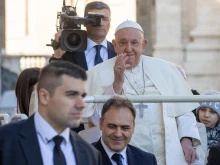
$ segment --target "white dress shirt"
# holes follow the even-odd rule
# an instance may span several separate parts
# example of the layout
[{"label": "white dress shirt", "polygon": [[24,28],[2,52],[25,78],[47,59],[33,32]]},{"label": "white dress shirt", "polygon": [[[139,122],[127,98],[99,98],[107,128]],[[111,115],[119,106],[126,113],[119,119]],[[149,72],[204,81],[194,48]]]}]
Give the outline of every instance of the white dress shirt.
[{"label": "white dress shirt", "polygon": [[112,158],[113,154],[118,153],[116,154],[121,154],[122,156],[122,161],[123,165],[128,165],[126,152],[127,148],[128,147],[123,148],[125,149],[120,152],[115,152],[109,149],[103,141],[102,137],[101,139],[101,143],[110,160],[112,164],[113,165],[117,165],[117,164]]},{"label": "white dress shirt", "polygon": [[[92,68],[93,66],[94,68],[94,64],[96,52],[96,48],[93,46],[95,46],[98,44],[96,43],[90,39],[88,37],[87,39],[87,48],[84,52],[85,55],[88,68],[88,70]],[[108,54],[107,45],[107,41],[106,39],[99,45],[102,45],[102,48],[100,50],[100,55],[103,60],[104,61],[108,60]]]},{"label": "white dress shirt", "polygon": [[[55,144],[53,140],[54,137],[58,135],[57,133],[49,124],[39,113],[40,112],[36,112],[34,117],[34,121],[36,129],[37,137],[39,142],[41,154],[42,155],[43,163],[45,165],[53,165],[53,152]],[[71,129],[67,128],[60,134],[58,134],[64,138],[60,146],[63,153],[65,157],[67,165],[76,165],[76,161],[72,145],[70,139],[70,130]]]}]

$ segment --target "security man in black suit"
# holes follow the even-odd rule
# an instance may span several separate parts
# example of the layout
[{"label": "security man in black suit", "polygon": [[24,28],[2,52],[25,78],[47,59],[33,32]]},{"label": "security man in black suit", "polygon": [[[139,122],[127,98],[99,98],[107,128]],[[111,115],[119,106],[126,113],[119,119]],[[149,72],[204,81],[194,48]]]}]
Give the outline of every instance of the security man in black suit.
[{"label": "security man in black suit", "polygon": [[43,68],[40,74],[38,84],[38,99],[39,97],[38,111],[28,119],[17,122],[0,127],[0,165],[69,165],[67,164],[76,165],[102,165],[101,155],[94,147],[90,145],[70,129],[73,127],[77,127],[80,123],[82,112],[85,106],[84,98],[86,94],[86,82],[87,76],[85,71],[80,67],[69,62],[63,61],[53,62]]},{"label": "security man in black suit", "polygon": [[132,135],[134,131],[135,123],[134,124],[136,113],[135,109],[132,103],[127,99],[122,98],[118,97],[113,97],[106,102],[103,107],[101,116],[100,121],[100,130],[102,130],[102,135],[101,139],[97,142],[93,143],[94,147],[100,151],[102,155],[103,164],[108,165],[157,165],[156,159],[154,155],[141,150],[141,149],[135,147],[128,144],[130,142]]}]

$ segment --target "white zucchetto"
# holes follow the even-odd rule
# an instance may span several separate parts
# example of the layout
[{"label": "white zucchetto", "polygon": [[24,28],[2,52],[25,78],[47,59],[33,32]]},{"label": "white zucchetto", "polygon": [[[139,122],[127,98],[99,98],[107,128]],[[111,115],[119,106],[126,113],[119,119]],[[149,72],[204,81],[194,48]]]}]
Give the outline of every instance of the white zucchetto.
[{"label": "white zucchetto", "polygon": [[130,28],[128,27],[134,28],[140,30],[143,34],[144,32],[142,28],[139,24],[135,22],[130,20],[127,20],[125,21],[118,25],[118,26],[115,31],[115,35],[116,33],[116,32],[124,28]]}]

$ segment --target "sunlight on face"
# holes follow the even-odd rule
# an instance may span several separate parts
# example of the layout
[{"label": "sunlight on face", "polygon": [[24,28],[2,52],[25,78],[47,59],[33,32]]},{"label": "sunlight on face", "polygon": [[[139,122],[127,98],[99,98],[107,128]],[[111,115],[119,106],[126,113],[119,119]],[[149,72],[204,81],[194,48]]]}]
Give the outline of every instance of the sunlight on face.
[{"label": "sunlight on face", "polygon": [[112,41],[114,48],[117,54],[126,53],[128,57],[127,64],[130,64],[130,68],[129,69],[136,67],[139,64],[141,56],[144,51],[148,41],[144,40],[144,36],[142,32],[140,30],[133,28],[124,28],[117,31],[117,32],[115,36],[115,40]]}]

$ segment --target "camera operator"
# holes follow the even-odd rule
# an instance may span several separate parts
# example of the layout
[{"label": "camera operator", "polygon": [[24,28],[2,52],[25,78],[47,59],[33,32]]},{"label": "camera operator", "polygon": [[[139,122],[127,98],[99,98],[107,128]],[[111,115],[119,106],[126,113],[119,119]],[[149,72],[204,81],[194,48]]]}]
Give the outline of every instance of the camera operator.
[{"label": "camera operator", "polygon": [[[62,51],[60,47],[54,51],[54,55],[50,59],[50,61],[57,60],[64,60],[69,61],[82,67],[86,70],[87,70],[100,63],[111,58],[115,57],[116,55],[112,44],[106,40],[106,36],[109,30],[110,26],[111,17],[111,13],[110,9],[108,5],[100,1],[95,1],[91,2],[86,5],[84,13],[84,17],[88,16],[89,11],[90,12],[102,14],[104,15],[104,18],[101,18],[101,22],[100,26],[96,27],[95,27],[90,24],[86,25],[87,33],[87,49],[83,52],[76,52]],[[62,30],[59,30],[55,35],[55,41],[59,42],[59,38],[60,38]]]}]

